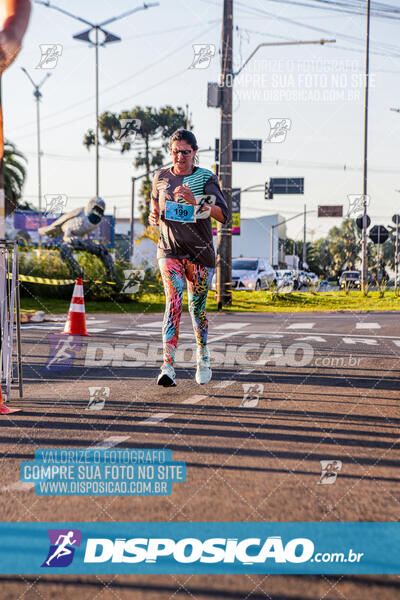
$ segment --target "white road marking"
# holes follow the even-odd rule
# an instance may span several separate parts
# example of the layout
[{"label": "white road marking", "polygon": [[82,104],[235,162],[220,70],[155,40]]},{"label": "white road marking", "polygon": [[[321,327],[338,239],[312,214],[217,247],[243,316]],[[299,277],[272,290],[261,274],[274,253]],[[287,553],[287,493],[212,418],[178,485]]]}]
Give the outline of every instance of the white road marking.
[{"label": "white road marking", "polygon": [[158,423],[174,415],[172,414],[174,413],[156,413],[156,414],[149,418],[139,422],[139,424],[151,424]]},{"label": "white road marking", "polygon": [[382,326],[378,323],[368,322],[357,322],[356,325],[356,329],[380,329],[381,327]]},{"label": "white road marking", "polygon": [[90,333],[98,333],[106,331],[106,329],[98,328],[91,328],[89,329],[88,327],[87,332]]},{"label": "white road marking", "polygon": [[220,330],[224,330],[228,329],[235,330],[241,329],[246,326],[250,324],[250,323],[227,322],[213,327],[213,329]]},{"label": "white road marking", "polygon": [[93,323],[97,324],[100,324],[109,323],[109,320],[99,320],[94,318],[88,317],[86,319],[88,322],[89,320],[91,325]]},{"label": "white road marking", "polygon": [[251,335],[247,335],[246,338],[252,338],[250,339],[259,338],[266,338],[271,339],[269,338],[278,339],[283,337],[283,334],[249,334]]},{"label": "white road marking", "polygon": [[323,337],[317,336],[307,336],[303,337],[295,338],[295,341],[309,341],[322,342],[326,342],[326,341]]},{"label": "white road marking", "polygon": [[247,375],[251,373],[255,370],[257,369],[255,368],[251,368],[249,369],[245,369],[241,371],[240,371],[236,374],[241,375]]},{"label": "white road marking", "polygon": [[233,331],[235,332],[230,332],[223,334],[222,334],[211,339],[209,339],[209,344],[219,341],[223,339],[226,339],[233,336],[237,335],[241,333],[240,331]]},{"label": "white road marking", "polygon": [[191,397],[190,397],[183,401],[182,404],[195,404],[209,397],[205,395],[196,395]]},{"label": "white road marking", "polygon": [[131,438],[129,437],[131,436],[111,436],[95,444],[94,447],[100,448],[104,448],[106,449],[114,447],[119,444]]},{"label": "white road marking", "polygon": [[223,389],[237,382],[234,380],[224,380],[222,381],[221,381],[213,387],[215,388],[213,389]]},{"label": "white road marking", "polygon": [[354,344],[361,343],[367,345],[377,345],[377,341],[375,339],[371,338],[358,338],[354,339],[350,337],[346,337],[348,338],[342,338],[344,343],[347,344]]},{"label": "white road marking", "polygon": [[316,322],[306,322],[302,323],[298,322],[300,323],[293,323],[288,326],[287,329],[311,329],[314,327],[315,323]]},{"label": "white road marking", "polygon": [[[338,336],[343,338],[347,336],[348,337],[355,338],[359,337],[360,338],[365,339],[370,336],[372,339],[380,340],[378,339],[400,340],[400,337],[391,335],[373,335],[369,336],[365,334],[345,334],[338,332],[333,333],[319,332],[312,332],[316,335],[320,335],[325,337],[330,336],[336,337]],[[273,334],[278,334],[283,333],[286,335],[297,335],[300,333],[297,331],[283,331],[285,332],[278,331],[274,331]]]},{"label": "white road marking", "polygon": [[154,321],[156,322],[142,323],[138,323],[137,326],[140,327],[158,328],[162,326],[163,325],[163,321]]},{"label": "white road marking", "polygon": [[14,491],[22,491],[20,492],[28,491],[32,489],[34,489],[34,483],[30,482],[17,481],[7,486],[4,486],[1,490],[1,492]]}]

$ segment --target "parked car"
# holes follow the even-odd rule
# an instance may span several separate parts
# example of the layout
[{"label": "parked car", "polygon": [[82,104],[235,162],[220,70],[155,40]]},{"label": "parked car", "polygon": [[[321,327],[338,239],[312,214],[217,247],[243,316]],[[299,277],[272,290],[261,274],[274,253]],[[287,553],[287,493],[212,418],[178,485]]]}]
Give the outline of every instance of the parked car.
[{"label": "parked car", "polygon": [[328,280],[323,280],[319,282],[317,289],[318,292],[328,292],[333,291],[333,287],[331,284]]},{"label": "parked car", "polygon": [[339,285],[340,289],[349,288],[353,287],[356,288],[361,288],[361,271],[355,270],[353,271],[344,271],[341,275],[339,279]]},{"label": "parked car", "polygon": [[284,270],[278,269],[280,270],[276,270],[276,283],[278,288],[289,286],[293,286],[293,274],[291,270]]},{"label": "parked car", "polygon": [[[232,289],[241,290],[255,290],[268,289],[271,284],[272,283],[276,282],[276,275],[275,271],[266,260],[259,258],[244,258],[234,258],[232,261]],[[214,276],[212,282],[211,288],[215,289],[216,274]]]}]

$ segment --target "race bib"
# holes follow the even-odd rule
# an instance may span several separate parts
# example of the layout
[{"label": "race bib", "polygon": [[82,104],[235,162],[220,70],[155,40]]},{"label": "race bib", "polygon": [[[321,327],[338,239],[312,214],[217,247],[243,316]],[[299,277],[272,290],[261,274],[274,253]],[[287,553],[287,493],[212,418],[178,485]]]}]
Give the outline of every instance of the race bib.
[{"label": "race bib", "polygon": [[166,207],[165,218],[169,220],[183,222],[195,222],[194,207],[193,205],[183,204],[168,200],[166,203]]}]

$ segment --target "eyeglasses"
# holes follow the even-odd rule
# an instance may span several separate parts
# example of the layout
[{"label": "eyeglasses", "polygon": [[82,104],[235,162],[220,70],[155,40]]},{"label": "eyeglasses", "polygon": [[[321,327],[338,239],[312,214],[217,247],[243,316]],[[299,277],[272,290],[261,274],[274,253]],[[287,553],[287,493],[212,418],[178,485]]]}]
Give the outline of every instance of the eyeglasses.
[{"label": "eyeglasses", "polygon": [[191,154],[192,150],[173,150],[170,152],[176,156],[180,153],[181,153],[185,156]]}]

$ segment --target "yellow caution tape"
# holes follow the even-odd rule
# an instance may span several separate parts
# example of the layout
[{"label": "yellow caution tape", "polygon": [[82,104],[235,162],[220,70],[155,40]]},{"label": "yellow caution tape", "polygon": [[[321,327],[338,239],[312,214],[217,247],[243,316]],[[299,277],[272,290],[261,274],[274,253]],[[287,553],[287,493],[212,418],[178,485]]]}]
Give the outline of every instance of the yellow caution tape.
[{"label": "yellow caution tape", "polygon": [[[77,281],[74,279],[55,279],[47,278],[32,276],[21,274],[18,275],[19,281],[24,282],[37,283],[49,285],[70,285],[75,283]],[[82,280],[85,282],[101,284],[116,285],[116,282],[112,282],[108,281],[104,282],[102,281],[86,280]],[[12,274],[8,274],[8,278],[12,279]]]},{"label": "yellow caution tape", "polygon": [[49,285],[67,285],[75,283],[75,280],[64,280],[46,278],[26,275],[20,273],[18,277],[20,281],[24,282],[39,283]]}]

